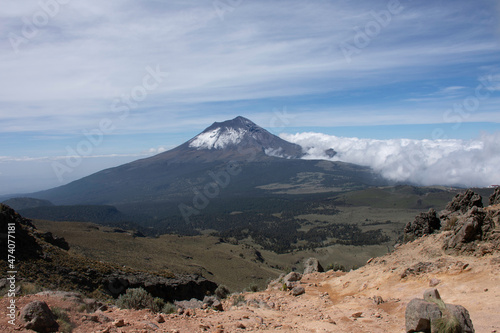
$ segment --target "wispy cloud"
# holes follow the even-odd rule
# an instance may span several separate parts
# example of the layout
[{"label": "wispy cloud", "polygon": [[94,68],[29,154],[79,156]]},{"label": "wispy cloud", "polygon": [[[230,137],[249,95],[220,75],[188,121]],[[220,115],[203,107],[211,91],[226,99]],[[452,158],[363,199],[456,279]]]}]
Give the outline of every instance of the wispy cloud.
[{"label": "wispy cloud", "polygon": [[[73,2],[61,7],[58,14],[29,43],[21,45],[19,55],[13,54],[7,38],[1,42],[0,118],[10,123],[6,130],[31,129],[37,125],[47,131],[57,131],[79,124],[88,125],[108,112],[113,98],[127,92],[140,80],[145,66],[158,64],[171,74],[168,81],[140,107],[146,112],[166,115],[175,121],[182,116],[177,110],[188,105],[200,107],[205,103],[253,100],[288,96],[292,100],[297,96],[356,90],[433,78],[437,68],[442,67],[439,75],[453,79],[453,66],[471,66],[479,61],[491,61],[498,56],[499,45],[493,38],[492,14],[479,8],[492,5],[488,0],[472,3],[465,1],[419,5],[404,0],[405,12],[393,19],[385,31],[347,67],[337,44],[356,33],[353,29],[373,19],[370,13],[382,11],[388,6],[386,1],[364,2],[326,2],[314,4],[297,1],[285,2],[246,2],[220,20],[209,1],[160,3],[151,1],[138,3],[117,1],[99,2],[95,1]],[[21,34],[24,17],[30,18],[39,8],[35,6],[9,4],[2,15],[5,31]],[[42,116],[53,118],[45,123],[36,121]],[[153,124],[147,122],[141,125],[145,128]]]}]

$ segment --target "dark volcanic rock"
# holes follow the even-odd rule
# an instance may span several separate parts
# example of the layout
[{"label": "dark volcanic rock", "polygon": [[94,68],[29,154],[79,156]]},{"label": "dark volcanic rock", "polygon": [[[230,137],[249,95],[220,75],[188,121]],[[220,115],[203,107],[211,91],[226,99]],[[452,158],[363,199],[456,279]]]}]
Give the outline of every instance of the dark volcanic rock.
[{"label": "dark volcanic rock", "polygon": [[483,206],[482,201],[482,197],[478,194],[469,189],[465,193],[457,194],[451,202],[446,206],[445,210],[450,212],[454,212],[459,211],[463,213],[467,212],[467,211],[473,207],[477,207],[482,208]]},{"label": "dark volcanic rock", "polygon": [[54,315],[46,303],[41,301],[33,301],[24,307],[21,312],[21,319],[26,323],[25,328],[33,330],[37,332],[55,332],[58,330],[59,326]]},{"label": "dark volcanic rock", "polygon": [[325,154],[330,158],[332,158],[337,155],[337,153],[334,149],[330,148],[331,149],[325,150]]},{"label": "dark volcanic rock", "polygon": [[466,213],[468,214],[460,216],[451,230],[451,234],[446,237],[444,244],[444,249],[456,252],[468,252],[475,251],[477,247],[473,242],[478,241],[486,240],[490,237],[490,232],[494,230],[495,224],[490,214],[486,212],[483,208],[474,207]]},{"label": "dark volcanic rock", "polygon": [[170,302],[190,299],[195,298],[201,300],[208,294],[213,294],[218,285],[198,275],[181,275],[174,278],[170,278],[153,275],[148,273],[140,272],[133,274],[120,272],[116,272],[110,276],[103,279],[102,284],[106,291],[114,297],[117,297],[129,288],[143,288],[154,297],[159,297]]},{"label": "dark volcanic rock", "polygon": [[[31,221],[24,218],[7,205],[0,204],[0,234],[7,235],[9,231],[15,236],[16,248],[23,251],[16,251],[16,259],[23,259],[38,258],[42,252],[40,245],[37,243],[35,238],[30,234],[35,228]],[[7,237],[0,237],[0,247],[3,249],[7,249]],[[2,251],[1,258],[7,260],[7,251]]]},{"label": "dark volcanic rock", "polygon": [[500,204],[500,186],[498,187],[496,187],[493,194],[489,197],[489,205],[491,205]]},{"label": "dark volcanic rock", "polygon": [[65,250],[69,250],[69,245],[65,239],[61,237],[55,236],[50,232],[45,232],[47,233],[41,233],[36,235],[48,243],[63,249]]},{"label": "dark volcanic rock", "polygon": [[405,241],[410,241],[422,236],[430,234],[437,230],[441,229],[441,222],[437,215],[435,210],[431,208],[427,213],[421,213],[417,216],[416,216],[414,221],[410,222],[405,226],[404,233],[404,237]]}]

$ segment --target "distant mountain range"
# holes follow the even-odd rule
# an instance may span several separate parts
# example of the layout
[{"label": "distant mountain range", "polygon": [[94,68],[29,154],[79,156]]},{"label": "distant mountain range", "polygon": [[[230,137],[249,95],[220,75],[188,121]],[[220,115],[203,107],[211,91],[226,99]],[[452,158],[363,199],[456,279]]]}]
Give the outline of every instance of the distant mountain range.
[{"label": "distant mountain range", "polygon": [[244,117],[237,117],[231,120],[214,123],[192,139],[169,151],[150,157],[98,172],[63,186],[27,195],[30,197],[49,201],[55,205],[112,205],[118,207],[126,207],[166,203],[166,205],[176,206],[184,202],[188,207],[203,206],[203,201],[225,198],[241,198],[281,195],[336,192],[362,188],[385,183],[383,179],[368,168],[348,163],[300,159],[303,155],[301,147],[277,137]]}]

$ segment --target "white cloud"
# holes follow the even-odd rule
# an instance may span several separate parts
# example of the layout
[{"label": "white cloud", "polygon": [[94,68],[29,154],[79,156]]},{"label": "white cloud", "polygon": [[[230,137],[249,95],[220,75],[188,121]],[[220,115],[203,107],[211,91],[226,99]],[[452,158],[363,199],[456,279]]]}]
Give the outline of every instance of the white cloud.
[{"label": "white cloud", "polygon": [[154,148],[154,147],[147,150],[141,152],[142,154],[149,155],[158,154],[166,151],[167,149],[165,147],[161,146]]},{"label": "white cloud", "polygon": [[[294,135],[282,133],[281,138],[301,145],[306,153],[306,159],[326,159],[347,162],[371,167],[389,180],[401,182],[409,182],[421,185],[481,186],[487,186],[500,183],[500,145],[500,133],[489,135],[483,135],[480,139],[467,141],[461,140],[415,140],[403,139],[379,140],[339,137],[316,133],[299,133]],[[324,151],[333,148],[338,154],[332,158],[328,158]]]}]

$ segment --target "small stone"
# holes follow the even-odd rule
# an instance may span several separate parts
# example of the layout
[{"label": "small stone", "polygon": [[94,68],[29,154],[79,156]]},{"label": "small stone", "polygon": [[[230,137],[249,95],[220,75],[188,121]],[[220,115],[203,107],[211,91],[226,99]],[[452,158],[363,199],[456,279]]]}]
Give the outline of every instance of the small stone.
[{"label": "small stone", "polygon": [[163,323],[165,322],[165,318],[160,314],[155,318],[158,323]]},{"label": "small stone", "polygon": [[210,326],[204,324],[200,324],[199,326],[201,330],[202,329],[204,331],[208,330],[210,327]]},{"label": "small stone", "polygon": [[223,305],[219,300],[215,300],[212,305],[212,308],[217,311],[223,311],[224,309],[223,310]]},{"label": "small stone", "polygon": [[125,326],[125,321],[122,319],[118,319],[114,321],[113,324],[114,327],[121,327]]},{"label": "small stone", "polygon": [[353,318],[358,318],[362,317],[363,313],[364,312],[358,312],[354,313],[350,316]]},{"label": "small stone", "polygon": [[113,326],[117,327],[121,327],[125,326],[125,323],[123,319],[121,319],[117,320],[119,319],[115,320],[113,323]]},{"label": "small stone", "polygon": [[442,281],[436,278],[431,278],[429,281],[429,285],[430,287],[434,287],[438,285],[438,284]]},{"label": "small stone", "polygon": [[304,287],[300,286],[299,286],[292,288],[292,295],[294,296],[298,296],[305,293],[305,291]]},{"label": "small stone", "polygon": [[439,293],[437,289],[433,288],[425,290],[423,296],[424,300],[429,301],[433,300],[431,299],[437,300],[441,300],[440,294]]},{"label": "small stone", "polygon": [[243,323],[239,322],[236,326],[236,328],[245,329],[246,329],[246,327]]}]

